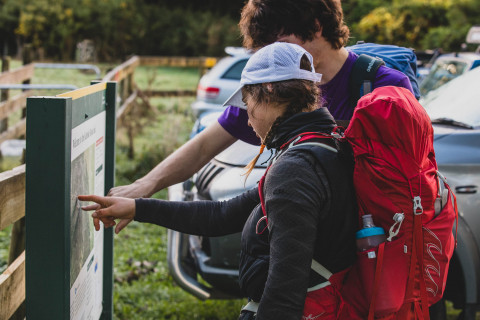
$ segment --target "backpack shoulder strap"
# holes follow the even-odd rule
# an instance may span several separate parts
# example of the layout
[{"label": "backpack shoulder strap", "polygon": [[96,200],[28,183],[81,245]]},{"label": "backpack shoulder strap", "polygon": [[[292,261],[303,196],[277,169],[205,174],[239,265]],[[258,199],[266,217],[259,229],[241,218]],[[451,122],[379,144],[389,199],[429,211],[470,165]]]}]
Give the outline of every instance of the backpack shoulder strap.
[{"label": "backpack shoulder strap", "polygon": [[360,97],[372,91],[373,87],[373,83],[375,79],[377,72],[381,65],[385,65],[384,61],[365,54],[361,54],[355,62],[351,71],[349,81],[349,85],[350,103],[354,109]]},{"label": "backpack shoulder strap", "polygon": [[274,157],[261,178],[258,184],[258,189],[262,211],[268,225],[267,214],[265,204],[265,200],[263,191],[265,179],[268,171],[274,162],[285,152],[291,148],[296,147],[310,145],[321,147],[332,152],[338,153],[337,149],[319,141],[321,139],[337,139],[334,135],[317,132],[305,132],[296,136],[284,144],[280,148],[280,152]]}]

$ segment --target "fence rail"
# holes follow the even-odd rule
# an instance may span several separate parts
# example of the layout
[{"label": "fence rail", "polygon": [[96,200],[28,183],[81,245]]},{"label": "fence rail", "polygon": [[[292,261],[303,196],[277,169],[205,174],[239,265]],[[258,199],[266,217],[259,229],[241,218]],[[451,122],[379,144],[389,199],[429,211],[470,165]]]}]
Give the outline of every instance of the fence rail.
[{"label": "fence rail", "polygon": [[0,84],[14,84],[21,83],[27,80],[31,80],[34,74],[34,64],[29,64],[13,70],[11,71],[7,71],[0,74]]},{"label": "fence rail", "polygon": [[[102,81],[117,81],[119,85],[118,97],[120,102],[117,112],[117,124],[120,126],[125,124],[124,118],[136,104],[137,98],[145,99],[151,96],[192,96],[196,92],[187,90],[167,91],[154,90],[142,91],[135,86],[134,79],[135,69],[139,66],[164,66],[210,68],[217,62],[216,58],[154,57],[142,57],[134,56],[129,59],[106,74]],[[0,319],[10,319],[25,300],[25,252],[23,247],[18,245],[13,246],[14,237],[12,232],[9,267],[0,275]],[[25,164],[0,174],[0,231],[14,224],[14,230],[22,228],[20,223],[25,215]],[[9,127],[7,120],[9,115],[26,107],[26,99],[34,94],[32,90],[24,91],[14,97],[8,98],[8,90],[0,88],[1,93],[0,102],[0,143],[6,140],[22,137],[26,132],[26,118],[24,117],[15,124]],[[23,84],[29,83],[33,77],[35,64],[31,63],[14,70],[7,70],[0,74],[0,85]],[[23,248],[18,250],[18,246]]]},{"label": "fence rail", "polygon": [[214,57],[168,57],[146,56],[141,56],[141,66],[161,66],[184,67],[207,68],[213,67],[216,63],[218,59]]},{"label": "fence rail", "polygon": [[[25,164],[7,172],[0,173],[0,231],[24,217],[25,213]],[[25,250],[23,253],[12,262],[4,273],[0,275],[0,304],[3,308],[0,308],[0,319],[9,319],[22,303],[25,299]]]}]

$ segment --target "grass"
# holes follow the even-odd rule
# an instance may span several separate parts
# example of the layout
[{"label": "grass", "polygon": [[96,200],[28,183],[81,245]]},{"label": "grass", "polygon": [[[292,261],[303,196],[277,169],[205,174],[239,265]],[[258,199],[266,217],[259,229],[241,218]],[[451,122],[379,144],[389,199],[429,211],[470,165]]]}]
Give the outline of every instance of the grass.
[{"label": "grass", "polygon": [[168,273],[166,261],[166,230],[158,226],[133,222],[123,231],[115,237],[115,263],[114,302],[115,318],[128,320],[139,319],[179,319],[237,319],[240,308],[243,302],[238,300],[222,301],[201,301],[188,294],[176,285]]},{"label": "grass", "polygon": [[163,90],[195,90],[198,82],[200,71],[196,68],[159,67],[152,67],[142,66],[137,68],[135,79],[135,81],[140,88],[147,88],[151,87]]}]

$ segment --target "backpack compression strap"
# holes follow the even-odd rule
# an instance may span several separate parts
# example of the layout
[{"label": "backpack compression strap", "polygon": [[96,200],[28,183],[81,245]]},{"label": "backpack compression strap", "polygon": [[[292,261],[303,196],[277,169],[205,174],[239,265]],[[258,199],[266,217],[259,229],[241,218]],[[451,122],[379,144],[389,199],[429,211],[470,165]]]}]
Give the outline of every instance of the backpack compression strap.
[{"label": "backpack compression strap", "polygon": [[385,65],[385,62],[381,60],[371,56],[365,54],[361,54],[354,64],[352,70],[350,74],[349,82],[349,86],[350,104],[354,109],[359,99],[364,95],[371,92],[373,89],[373,83],[375,79],[378,70],[380,66]]}]

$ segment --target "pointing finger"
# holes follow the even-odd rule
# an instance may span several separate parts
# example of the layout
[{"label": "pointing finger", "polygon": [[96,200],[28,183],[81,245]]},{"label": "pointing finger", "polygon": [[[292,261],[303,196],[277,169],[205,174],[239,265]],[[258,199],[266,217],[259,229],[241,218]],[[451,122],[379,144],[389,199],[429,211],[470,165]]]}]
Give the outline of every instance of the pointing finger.
[{"label": "pointing finger", "polygon": [[100,205],[96,204],[92,204],[94,205],[82,206],[81,208],[82,210],[87,211],[96,210],[100,208]]},{"label": "pointing finger", "polygon": [[91,201],[96,203],[102,206],[106,207],[108,204],[108,199],[107,201],[105,197],[103,197],[95,195],[79,195],[78,198],[81,201]]}]

